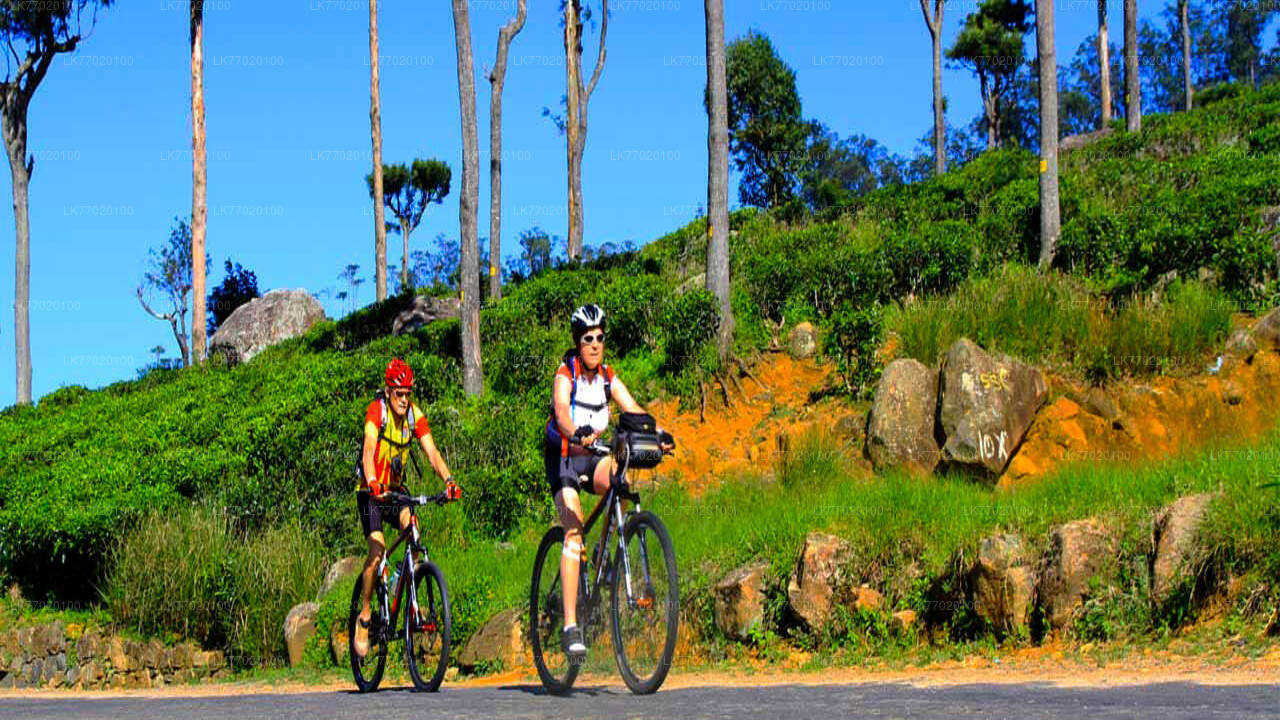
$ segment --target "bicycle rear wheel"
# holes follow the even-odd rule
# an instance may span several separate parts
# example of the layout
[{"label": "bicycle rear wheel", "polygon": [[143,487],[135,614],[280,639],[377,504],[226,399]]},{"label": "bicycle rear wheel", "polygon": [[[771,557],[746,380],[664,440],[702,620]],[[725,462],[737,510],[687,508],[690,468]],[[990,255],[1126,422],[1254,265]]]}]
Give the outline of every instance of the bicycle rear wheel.
[{"label": "bicycle rear wheel", "polygon": [[[677,637],[679,601],[677,568],[671,541],[666,528],[657,517],[648,512],[642,512],[630,517],[623,532],[623,548],[615,554],[611,592],[611,626],[615,659],[625,683],[635,694],[650,694],[658,689],[669,671]],[[622,552],[626,553],[627,566],[623,564]]]},{"label": "bicycle rear wheel", "polygon": [[358,575],[354,585],[348,620],[348,654],[355,684],[360,692],[370,692],[376,690],[382,678],[387,652],[386,632],[384,630],[385,621],[381,618],[381,597],[385,591],[382,586],[379,578],[374,578],[374,591],[371,598],[371,613],[368,630],[368,652],[361,658],[356,651],[356,627],[362,603],[362,581]]},{"label": "bicycle rear wheel", "polygon": [[564,622],[560,573],[560,561],[564,538],[563,527],[554,527],[545,532],[536,555],[531,585],[529,628],[535,666],[545,688],[552,694],[565,694],[572,688],[581,667],[565,654],[561,646],[561,633]]},{"label": "bicycle rear wheel", "polygon": [[404,583],[402,603],[405,614],[405,656],[410,675],[417,690],[433,692],[439,688],[447,669],[451,642],[451,616],[448,592],[443,573],[433,562],[420,563],[415,575],[417,615],[415,619],[409,582]]}]

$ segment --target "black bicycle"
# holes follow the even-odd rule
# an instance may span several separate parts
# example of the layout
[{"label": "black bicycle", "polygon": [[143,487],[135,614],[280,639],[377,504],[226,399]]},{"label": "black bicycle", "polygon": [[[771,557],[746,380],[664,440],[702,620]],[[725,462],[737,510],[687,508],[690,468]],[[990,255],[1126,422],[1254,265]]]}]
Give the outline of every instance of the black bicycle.
[{"label": "black bicycle", "polygon": [[[356,653],[355,633],[362,602],[362,582],[358,576],[353,591],[348,622],[349,657],[355,683],[361,693],[376,690],[382,678],[389,644],[399,640],[404,640],[406,663],[415,688],[421,691],[437,691],[447,670],[451,638],[451,615],[447,585],[443,573],[428,557],[427,550],[421,541],[413,508],[429,504],[441,505],[460,498],[460,490],[455,484],[444,492],[431,496],[411,496],[399,493],[388,493],[387,501],[397,506],[408,506],[411,512],[410,521],[383,554],[375,576],[368,632],[368,649],[363,658]],[[404,541],[404,555],[394,575],[388,577],[390,567],[387,560]],[[397,627],[400,608],[405,609],[403,627]]]},{"label": "black bicycle", "polygon": [[[678,630],[678,575],[670,535],[658,517],[640,508],[640,498],[629,486],[625,475],[629,467],[653,467],[662,458],[659,450],[655,461],[633,462],[642,455],[652,456],[656,444],[642,453],[625,437],[615,440],[619,467],[607,492],[587,518],[582,534],[585,541],[600,515],[608,514],[602,535],[589,558],[584,549],[578,586],[577,619],[587,644],[604,635],[598,610],[604,586],[610,589],[610,628],[615,660],[622,678],[633,693],[648,694],[658,690],[670,668]],[[564,542],[564,529],[558,526],[545,532],[535,558],[530,601],[530,633],[535,664],[543,685],[553,694],[565,694],[571,689],[583,665],[565,655],[560,642],[564,619],[560,575],[560,559]],[[614,451],[598,442],[589,449],[602,457]],[[623,512],[623,501],[633,503],[633,509]],[[611,539],[615,549],[609,553]]]}]

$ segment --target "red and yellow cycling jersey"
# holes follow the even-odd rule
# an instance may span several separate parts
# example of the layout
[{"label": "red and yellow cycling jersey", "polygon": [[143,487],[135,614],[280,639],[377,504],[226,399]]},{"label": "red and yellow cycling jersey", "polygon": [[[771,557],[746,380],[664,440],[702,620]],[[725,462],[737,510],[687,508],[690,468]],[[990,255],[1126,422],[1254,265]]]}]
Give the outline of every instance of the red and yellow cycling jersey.
[{"label": "red and yellow cycling jersey", "polygon": [[[364,426],[366,435],[371,429],[379,436],[374,455],[373,464],[375,477],[371,480],[362,478],[356,490],[370,489],[375,495],[389,489],[398,489],[402,483],[402,476],[393,477],[392,462],[397,457],[402,468],[408,462],[410,448],[414,441],[431,433],[428,422],[418,406],[412,404],[406,417],[399,419],[383,416],[390,411],[382,400],[375,400],[369,406],[366,412]],[[413,426],[409,428],[409,418],[413,419]]]}]

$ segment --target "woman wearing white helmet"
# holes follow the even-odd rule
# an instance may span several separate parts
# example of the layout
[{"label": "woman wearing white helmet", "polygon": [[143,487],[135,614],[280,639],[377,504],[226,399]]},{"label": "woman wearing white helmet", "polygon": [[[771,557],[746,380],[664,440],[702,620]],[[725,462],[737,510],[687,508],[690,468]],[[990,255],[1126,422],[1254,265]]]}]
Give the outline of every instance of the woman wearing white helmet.
[{"label": "woman wearing white helmet", "polygon": [[[621,380],[604,361],[605,312],[595,304],[589,304],[578,308],[570,318],[574,347],[566,352],[554,376],[552,414],[546,427],[545,462],[547,479],[565,535],[560,567],[564,604],[564,627],[561,644],[570,658],[582,658],[586,652],[582,631],[576,625],[576,599],[578,590],[583,518],[579,489],[600,494],[606,493],[615,464],[611,457],[601,458],[586,449],[607,429],[609,422],[609,401],[615,401],[622,412],[644,413]],[[588,482],[580,483],[580,477],[588,478]],[[668,442],[664,449],[674,446]]]}]

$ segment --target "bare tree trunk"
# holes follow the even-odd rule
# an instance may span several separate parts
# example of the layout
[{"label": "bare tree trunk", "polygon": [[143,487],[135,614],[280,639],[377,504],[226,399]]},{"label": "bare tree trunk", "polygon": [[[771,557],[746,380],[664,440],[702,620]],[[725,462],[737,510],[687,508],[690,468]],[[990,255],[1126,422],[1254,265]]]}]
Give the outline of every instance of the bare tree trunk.
[{"label": "bare tree trunk", "polygon": [[987,120],[987,151],[996,148],[999,142],[998,131],[998,112],[997,103],[990,90],[988,81],[985,76],[980,76],[980,91],[983,103],[984,114]]},{"label": "bare tree trunk", "polygon": [[1140,131],[1142,116],[1137,23],[1137,0],[1124,0],[1125,47],[1126,115],[1127,130],[1131,132]]},{"label": "bare tree trunk", "polygon": [[501,258],[501,194],[502,190],[501,177],[502,150],[501,131],[502,99],[509,48],[513,39],[522,29],[526,20],[526,0],[519,0],[516,17],[500,29],[494,67],[489,76],[491,88],[490,120],[491,188],[490,243],[489,292],[491,301],[496,302],[502,298],[502,282],[500,270]]},{"label": "bare tree trunk", "polygon": [[932,42],[933,77],[935,174],[940,175],[946,173],[946,133],[942,89],[942,56],[941,37],[945,0],[934,0],[934,10],[931,16],[928,6],[928,0],[920,0],[920,6],[930,33]]},{"label": "bare tree trunk", "polygon": [[191,17],[191,71],[193,134],[193,198],[191,222],[191,241],[193,306],[192,325],[192,354],[195,364],[203,363],[206,353],[206,276],[207,179],[205,111],[203,81],[203,0],[192,0],[190,7]]},{"label": "bare tree trunk", "polygon": [[376,301],[384,301],[387,296],[387,258],[383,187],[383,171],[381,154],[382,140],[380,121],[378,38],[377,19],[377,0],[369,0],[369,33],[371,76],[371,121],[373,176],[373,201],[375,232]]},{"label": "bare tree trunk", "polygon": [[580,179],[577,174],[580,166],[576,160],[580,127],[579,119],[580,55],[578,51],[581,42],[578,0],[565,0],[566,89],[567,98],[566,147],[568,190],[568,219],[567,248],[568,260],[580,258],[582,241],[582,229],[578,223],[580,215],[578,191]]},{"label": "bare tree trunk", "polygon": [[1037,0],[1036,17],[1038,56],[1040,80],[1040,134],[1041,164],[1040,169],[1041,241],[1039,268],[1041,272],[1049,271],[1053,262],[1060,233],[1060,203],[1058,175],[1059,131],[1057,73],[1055,38],[1054,0]]},{"label": "bare tree trunk", "polygon": [[457,56],[461,125],[463,139],[462,192],[459,199],[460,213],[461,254],[460,273],[463,379],[464,392],[473,397],[483,393],[483,377],[481,361],[479,328],[478,241],[477,213],[478,199],[478,145],[475,83],[467,0],[452,0]]},{"label": "bare tree trunk", "polygon": [[706,46],[708,101],[708,237],[706,288],[718,298],[720,315],[717,345],[721,360],[727,360],[732,349],[734,322],[731,302],[728,199],[728,138],[726,52],[724,36],[724,0],[705,0]]},{"label": "bare tree trunk", "polygon": [[609,17],[608,0],[601,0],[601,24],[597,57],[590,81],[584,87],[581,66],[581,45],[582,33],[580,0],[566,0],[566,64],[568,117],[566,127],[569,186],[569,229],[567,241],[569,260],[581,258],[583,239],[583,207],[581,169],[588,126],[588,105],[604,66],[606,54],[606,41]]},{"label": "bare tree trunk", "polygon": [[402,266],[400,277],[400,288],[402,292],[410,286],[409,255],[409,241],[410,231],[408,217],[400,218],[401,231],[403,243]]},{"label": "bare tree trunk", "polygon": [[1100,80],[1101,108],[1101,128],[1106,128],[1111,123],[1113,114],[1109,37],[1107,14],[1107,0],[1098,0],[1098,49]]},{"label": "bare tree trunk", "polygon": [[1188,111],[1192,109],[1194,92],[1191,74],[1191,52],[1192,48],[1189,24],[1189,0],[1179,0],[1179,12],[1182,46],[1182,61],[1184,80],[1184,92],[1185,96],[1184,109]]},{"label": "bare tree trunk", "polygon": [[28,188],[33,166],[27,162],[26,107],[6,98],[6,107],[3,116],[3,133],[11,171],[13,204],[16,231],[14,320],[16,387],[16,402],[20,405],[30,405],[32,401],[32,371],[30,355],[29,298],[30,266],[30,238]]}]

